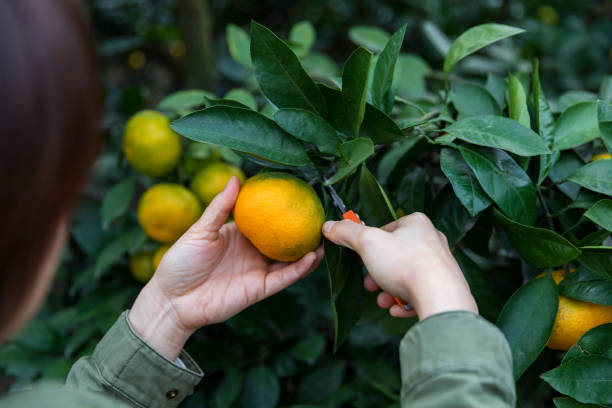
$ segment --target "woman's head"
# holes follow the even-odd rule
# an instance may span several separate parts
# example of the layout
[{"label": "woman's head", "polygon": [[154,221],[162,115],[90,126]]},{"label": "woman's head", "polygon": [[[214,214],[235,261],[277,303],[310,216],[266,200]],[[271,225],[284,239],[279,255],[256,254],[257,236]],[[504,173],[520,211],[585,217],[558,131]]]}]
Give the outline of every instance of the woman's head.
[{"label": "woman's head", "polygon": [[0,339],[4,338],[21,325],[35,309],[45,288],[51,280],[54,264],[52,254],[58,253],[57,238],[63,236],[67,217],[88,174],[99,147],[98,124],[100,100],[93,47],[88,25],[78,0],[41,1],[37,0],[5,0],[0,3],[0,104],[0,215],[3,221],[0,230]]}]

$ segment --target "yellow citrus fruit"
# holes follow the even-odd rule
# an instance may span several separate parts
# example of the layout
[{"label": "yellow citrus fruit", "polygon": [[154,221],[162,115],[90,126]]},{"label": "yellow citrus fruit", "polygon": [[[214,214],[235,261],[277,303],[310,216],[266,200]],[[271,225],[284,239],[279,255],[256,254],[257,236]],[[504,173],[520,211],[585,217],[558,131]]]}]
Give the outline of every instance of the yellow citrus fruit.
[{"label": "yellow citrus fruit", "polygon": [[234,208],[234,220],[239,229],[261,253],[272,259],[285,262],[291,262],[297,260],[307,253],[316,249],[321,241],[321,227],[326,217],[320,200],[311,186],[302,180],[286,173],[276,172],[268,172],[259,174],[248,179],[243,185]]},{"label": "yellow citrus fruit", "polygon": [[599,160],[606,159],[610,159],[611,157],[612,156],[608,153],[601,153],[594,155],[590,160],[590,162],[593,162]]},{"label": "yellow citrus fruit", "polygon": [[136,170],[150,177],[155,177],[163,175],[174,169],[179,160],[181,152],[181,140],[179,135],[170,128],[169,121],[163,114],[150,110],[145,110],[139,112],[130,118],[126,125],[123,141],[123,150],[129,162]]},{"label": "yellow citrus fruit", "polygon": [[163,257],[170,247],[169,245],[161,245],[155,252],[153,256],[153,266],[156,271],[161,261]]},{"label": "yellow citrus fruit", "polygon": [[159,242],[168,244],[177,240],[199,217],[202,211],[201,205],[195,195],[188,189],[180,185],[172,183],[160,183],[150,188],[144,193],[139,202],[138,209],[138,218],[141,226],[149,237]]},{"label": "yellow citrus fruit", "polygon": [[214,197],[222,191],[232,176],[237,176],[242,184],[245,180],[245,176],[241,169],[235,166],[222,162],[218,162],[207,165],[197,172],[193,178],[190,185],[191,190],[194,191],[200,200],[206,205],[210,204]]},{"label": "yellow citrus fruit", "polygon": [[188,146],[181,160],[181,170],[188,175],[193,175],[199,170],[208,165],[217,162],[219,162],[221,157],[219,151],[214,146],[202,143],[192,142]]},{"label": "yellow citrus fruit", "polygon": [[138,251],[133,254],[130,259],[130,270],[132,274],[135,279],[142,283],[146,283],[153,275],[155,270],[153,266],[153,255],[152,251]]},{"label": "yellow citrus fruit", "polygon": [[[556,350],[566,351],[579,340],[584,333],[593,328],[606,323],[612,323],[612,306],[596,304],[573,299],[560,295],[559,300],[558,310],[555,322],[547,347]],[[565,278],[566,272],[564,269],[559,269],[552,272],[553,280],[558,284]],[[570,269],[571,274],[576,269]],[[545,276],[543,273],[537,277]]]}]

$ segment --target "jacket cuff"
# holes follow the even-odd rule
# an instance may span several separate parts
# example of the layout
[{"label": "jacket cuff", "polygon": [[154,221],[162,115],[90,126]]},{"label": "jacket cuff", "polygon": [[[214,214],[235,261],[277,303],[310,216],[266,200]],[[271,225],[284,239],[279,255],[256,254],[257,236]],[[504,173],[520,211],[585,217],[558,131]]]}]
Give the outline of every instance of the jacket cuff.
[{"label": "jacket cuff", "polygon": [[400,344],[402,379],[407,388],[416,387],[422,382],[441,374],[456,371],[468,371],[477,372],[494,379],[507,385],[508,389],[513,389],[514,383],[512,376],[512,358],[509,346],[502,332],[494,325],[474,313],[467,311],[454,311],[433,315],[414,325],[406,334]]},{"label": "jacket cuff", "polygon": [[172,362],[161,355],[136,335],[128,321],[126,310],[98,344],[92,356],[103,380],[108,387],[136,406],[151,407],[175,407],[193,392],[194,387],[198,384],[204,375],[202,371],[189,355],[185,351],[181,351],[179,358],[184,364],[184,368]]}]

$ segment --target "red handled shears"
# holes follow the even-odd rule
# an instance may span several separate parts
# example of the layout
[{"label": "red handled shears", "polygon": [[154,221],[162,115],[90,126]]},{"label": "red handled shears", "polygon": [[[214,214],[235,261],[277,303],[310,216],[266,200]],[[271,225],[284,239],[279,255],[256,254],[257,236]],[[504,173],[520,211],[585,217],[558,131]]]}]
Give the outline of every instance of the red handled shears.
[{"label": "red handled shears", "polygon": [[[327,190],[331,198],[332,202],[336,208],[341,214],[343,219],[351,220],[351,221],[365,225],[365,224],[360,218],[358,214],[351,210],[347,210],[347,209],[343,201],[339,196],[331,184],[323,183]],[[407,311],[411,308],[409,304],[394,296],[393,297],[397,305],[398,305]]]}]

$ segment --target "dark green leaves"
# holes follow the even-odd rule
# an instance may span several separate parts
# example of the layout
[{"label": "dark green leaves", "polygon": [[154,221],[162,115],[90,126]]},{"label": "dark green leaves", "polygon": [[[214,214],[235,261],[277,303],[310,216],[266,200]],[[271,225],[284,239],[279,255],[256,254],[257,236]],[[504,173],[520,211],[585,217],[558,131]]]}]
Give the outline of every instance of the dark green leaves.
[{"label": "dark green leaves", "polygon": [[458,198],[468,211],[471,216],[475,216],[490,205],[491,201],[487,196],[480,186],[475,176],[463,159],[458,151],[448,148],[441,149],[440,160],[440,165],[443,172],[450,181],[454,191]]},{"label": "dark green leaves", "polygon": [[290,134],[303,141],[312,143],[320,152],[337,156],[339,155],[338,145],[339,141],[335,129],[326,121],[318,115],[310,111],[302,109],[280,109],[274,114],[274,119],[280,127]]},{"label": "dark green leaves", "polygon": [[394,210],[391,205],[387,196],[382,188],[370,171],[364,165],[361,170],[359,181],[360,211],[360,215],[362,219],[367,225],[379,227],[391,222],[397,218]]},{"label": "dark green leaves", "polygon": [[241,405],[245,406],[261,408],[271,408],[276,407],[280,396],[280,385],[276,376],[271,369],[264,365],[260,365],[250,368],[245,377],[241,398]]},{"label": "dark green leaves", "polygon": [[583,334],[576,344],[570,348],[563,359],[563,363],[579,356],[594,355],[599,355],[607,358],[612,359],[612,323],[608,323],[596,327]]},{"label": "dark green leaves", "polygon": [[459,36],[452,44],[445,57],[443,71],[446,78],[453,67],[458,61],[484,47],[505,38],[524,32],[524,30],[506,25],[496,24],[482,24],[469,29]]},{"label": "dark green leaves", "polygon": [[453,85],[451,89],[450,98],[455,108],[460,113],[460,118],[464,118],[469,116],[484,115],[501,115],[501,110],[498,103],[485,87],[479,85],[467,83]]},{"label": "dark green leaves", "polygon": [[541,378],[549,384],[556,390],[566,395],[570,396],[581,403],[612,404],[612,387],[609,386],[612,381],[612,360],[598,355],[588,355],[574,358],[562,364],[556,368],[541,375]]},{"label": "dark green leaves", "polygon": [[345,63],[342,76],[342,98],[346,113],[346,117],[349,123],[353,136],[357,138],[365,112],[366,97],[370,63],[372,55],[369,51],[363,48],[359,47],[351,54]]},{"label": "dark green leaves", "polygon": [[327,113],[325,101],[318,87],[303,69],[297,57],[283,41],[267,28],[253,21],[251,25],[251,55],[254,72],[261,89],[265,96],[279,108],[300,108],[317,112],[325,117]]},{"label": "dark green leaves", "polygon": [[498,318],[497,325],[507,338],[512,352],[514,378],[518,379],[522,374],[533,362],[544,348],[550,336],[554,324],[558,306],[558,296],[556,284],[550,276],[528,282],[517,290],[506,303]]},{"label": "dark green leaves", "polygon": [[482,116],[474,116],[459,120],[443,130],[454,136],[467,142],[479,145],[498,148],[523,156],[531,156],[540,154],[551,153],[546,144],[535,132],[511,119],[499,116],[487,115]]},{"label": "dark green leaves", "polygon": [[300,340],[296,345],[291,348],[291,353],[295,358],[308,364],[313,364],[321,355],[324,352],[326,340],[324,335],[320,333]]},{"label": "dark green leaves", "polygon": [[393,78],[395,67],[403,41],[407,25],[405,23],[398,31],[394,33],[379,56],[375,66],[372,80],[371,91],[372,101],[373,105],[384,111],[389,112],[392,105],[391,86],[393,82]]},{"label": "dark green leaves", "polygon": [[509,116],[525,127],[530,128],[530,120],[525,92],[521,83],[515,76],[511,75],[510,74],[509,79],[508,93],[509,92],[508,102],[509,110]]},{"label": "dark green leaves", "polygon": [[608,199],[604,199],[599,201],[584,213],[584,216],[588,218],[608,231],[612,231],[612,200]]},{"label": "dark green leaves", "polygon": [[214,106],[203,110],[195,112],[173,122],[171,126],[176,132],[192,140],[224,146],[276,163],[293,166],[305,165],[311,162],[299,142],[276,126],[274,122],[259,113],[245,109],[225,106]]},{"label": "dark green leaves", "polygon": [[530,225],[534,223],[536,206],[536,194],[534,186],[527,175],[506,152],[496,149],[488,149],[474,146],[470,148],[462,146],[460,152],[474,173],[483,189],[509,217],[522,223]]},{"label": "dark green leaves", "polygon": [[519,254],[529,263],[536,267],[553,267],[565,264],[579,257],[582,252],[567,240],[555,232],[551,230],[523,225],[513,221],[506,217],[498,211],[494,211],[495,217],[502,225],[510,241]]},{"label": "dark green leaves", "polygon": [[571,298],[598,304],[612,305],[612,280],[604,278],[598,274],[584,267],[570,274],[559,284],[559,289],[560,293]]},{"label": "dark green leaves", "polygon": [[226,371],[226,376],[224,380],[217,389],[214,395],[214,400],[217,407],[222,408],[230,408],[240,393],[243,383],[244,376],[242,371],[234,367],[229,367]]},{"label": "dark green leaves", "polygon": [[[612,104],[607,102],[600,101],[598,105],[598,116],[600,135],[608,153],[612,153]],[[612,77],[608,77],[608,81],[612,86]]]},{"label": "dark green leaves", "polygon": [[385,31],[377,27],[371,26],[365,26],[354,26],[349,31],[349,38],[356,44],[364,47],[375,53],[381,52],[389,41],[389,34]]},{"label": "dark green leaves", "polygon": [[586,246],[579,248],[582,250],[582,254],[578,261],[585,266],[602,277],[608,279],[612,279],[612,247],[602,246]]},{"label": "dark green leaves", "polygon": [[598,105],[597,101],[589,101],[570,106],[557,120],[554,132],[554,150],[563,150],[575,147],[595,139],[599,136],[598,116]]},{"label": "dark green leaves", "polygon": [[607,160],[597,160],[582,167],[568,177],[567,180],[575,182],[583,187],[593,191],[612,196],[612,160]]},{"label": "dark green leaves", "polygon": [[340,146],[341,157],[336,174],[327,180],[326,184],[333,184],[350,174],[352,171],[374,153],[374,147],[372,141],[366,138],[358,138],[342,143]]},{"label": "dark green leaves", "polygon": [[107,225],[114,219],[124,214],[128,208],[134,193],[135,184],[133,178],[129,178],[113,186],[108,192],[102,203],[101,210],[101,220],[103,225]]}]

